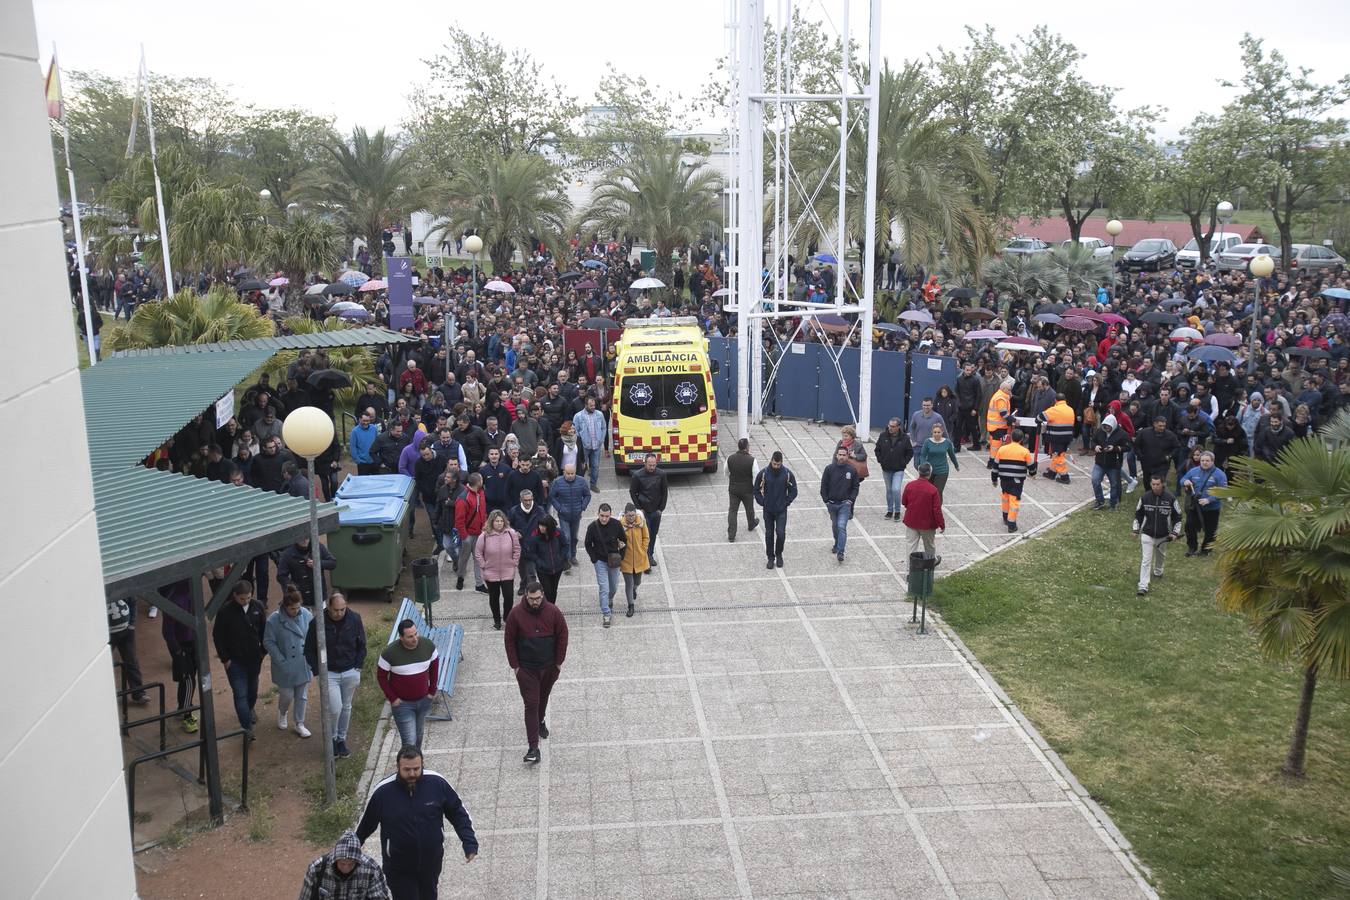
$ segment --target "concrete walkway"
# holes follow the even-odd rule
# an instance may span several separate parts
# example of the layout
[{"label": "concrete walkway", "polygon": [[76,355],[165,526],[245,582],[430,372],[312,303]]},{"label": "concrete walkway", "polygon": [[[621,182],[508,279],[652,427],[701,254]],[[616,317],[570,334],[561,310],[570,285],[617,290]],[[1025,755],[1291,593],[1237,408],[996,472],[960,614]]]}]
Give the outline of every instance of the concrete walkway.
[{"label": "concrete walkway", "polygon": [[[638,615],[602,630],[593,573],[586,567],[564,579],[559,603],[568,618],[572,645],[550,705],[542,765],[527,767],[520,698],[482,594],[445,590],[435,617],[463,622],[467,632],[450,722],[430,723],[425,764],[448,778],[464,799],[482,843],[481,857],[466,868],[450,832],[441,897],[524,898],[678,898],[819,897],[1104,898],[1153,896],[1112,827],[943,626],[919,636],[903,600],[906,544],[902,526],[886,520],[880,473],[864,482],[843,565],[831,555],[829,524],[818,496],[818,474],[834,449],[836,429],[771,420],[753,430],[753,449],[762,464],[779,448],[802,488],[789,517],[785,568],[767,572],[761,530],[726,541],[726,476],[675,476],[658,543],[659,566],[641,585]],[[964,453],[946,488],[947,533],[938,540],[945,574],[1045,525],[1091,497],[1085,476],[1066,487],[1038,477],[1025,494],[1019,536],[1006,534],[982,455]],[[628,485],[606,468],[599,495],[621,511]],[[389,730],[375,771],[392,772],[397,733]]]}]

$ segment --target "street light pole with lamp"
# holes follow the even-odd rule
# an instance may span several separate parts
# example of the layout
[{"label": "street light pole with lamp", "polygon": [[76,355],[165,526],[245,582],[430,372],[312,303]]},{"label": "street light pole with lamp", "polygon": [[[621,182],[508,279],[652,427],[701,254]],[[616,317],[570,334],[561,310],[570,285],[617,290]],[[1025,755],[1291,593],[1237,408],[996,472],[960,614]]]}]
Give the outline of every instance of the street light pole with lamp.
[{"label": "street light pole with lamp", "polygon": [[1261,281],[1272,274],[1274,267],[1274,260],[1268,255],[1262,254],[1254,257],[1249,264],[1249,269],[1254,278],[1252,317],[1250,329],[1249,356],[1247,370],[1249,375],[1253,373],[1256,367],[1257,331],[1261,311],[1260,306],[1260,299]]},{"label": "street light pole with lamp", "polygon": [[[1216,217],[1225,229],[1231,220],[1234,208],[1232,203],[1227,201],[1221,201],[1216,206]],[[1210,248],[1204,248],[1204,255],[1206,259],[1210,258]],[[1211,237],[1211,244],[1214,242]]]},{"label": "street light pole with lamp", "polygon": [[282,438],[286,448],[307,459],[310,485],[309,498],[310,549],[315,611],[315,630],[318,664],[320,718],[323,742],[325,802],[330,805],[336,802],[335,768],[332,727],[328,711],[333,708],[333,699],[329,693],[326,639],[326,615],[327,599],[324,595],[318,532],[315,459],[331,447],[334,437],[334,423],[327,413],[317,407],[307,406],[292,410],[284,420]]},{"label": "street light pole with lamp", "polygon": [[1118,236],[1123,230],[1123,224],[1118,220],[1113,218],[1106,223],[1105,228],[1112,241],[1112,300],[1118,299],[1116,295],[1118,290],[1116,268],[1116,240]]},{"label": "street light pole with lamp", "polygon": [[478,255],[483,248],[482,238],[476,235],[469,235],[463,242],[463,248],[472,255],[472,296],[471,315],[473,338],[477,340],[478,334],[477,295],[478,291],[477,278],[477,269]]}]

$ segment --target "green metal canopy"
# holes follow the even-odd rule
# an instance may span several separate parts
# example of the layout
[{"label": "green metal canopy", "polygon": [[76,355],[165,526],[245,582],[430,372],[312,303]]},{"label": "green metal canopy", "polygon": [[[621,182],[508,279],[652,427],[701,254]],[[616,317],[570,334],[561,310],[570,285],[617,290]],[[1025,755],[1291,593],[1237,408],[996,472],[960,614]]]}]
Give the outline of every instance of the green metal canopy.
[{"label": "green metal canopy", "polygon": [[380,327],[357,327],[310,333],[268,337],[256,339],[139,349],[119,351],[110,355],[109,360],[127,357],[179,356],[189,354],[205,354],[235,351],[267,350],[271,353],[287,350],[349,347],[414,342],[418,339]]}]

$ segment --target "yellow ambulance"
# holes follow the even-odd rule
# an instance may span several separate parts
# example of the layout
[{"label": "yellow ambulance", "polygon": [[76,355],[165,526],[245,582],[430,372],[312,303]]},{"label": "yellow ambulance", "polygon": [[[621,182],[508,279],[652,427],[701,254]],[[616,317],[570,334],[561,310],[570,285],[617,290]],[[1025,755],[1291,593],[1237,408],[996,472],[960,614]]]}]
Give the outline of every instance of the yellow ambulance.
[{"label": "yellow ambulance", "polygon": [[716,472],[718,427],[707,341],[694,317],[669,317],[627,320],[617,346],[616,369],[611,419],[612,443],[616,473],[626,474],[642,466],[647,452],[655,452],[662,470]]}]

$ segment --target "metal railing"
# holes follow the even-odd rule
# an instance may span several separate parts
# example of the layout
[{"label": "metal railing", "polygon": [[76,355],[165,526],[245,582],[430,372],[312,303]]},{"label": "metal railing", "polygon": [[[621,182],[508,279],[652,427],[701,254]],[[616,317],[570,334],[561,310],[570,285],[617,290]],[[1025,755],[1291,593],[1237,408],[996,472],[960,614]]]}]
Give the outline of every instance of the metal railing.
[{"label": "metal railing", "polygon": [[[165,758],[174,754],[196,749],[199,753],[198,783],[204,783],[206,739],[199,738],[185,743],[136,757],[126,764],[126,776],[130,828],[134,837],[136,818],[136,773],[139,766],[145,763]],[[247,796],[248,790],[249,750],[250,741],[246,730],[241,728],[216,736],[216,743],[238,736],[242,738],[240,808],[248,810]],[[201,706],[191,706],[169,712],[142,720],[137,724],[146,724],[153,721],[168,719],[199,711]]]},{"label": "metal railing", "polygon": [[[160,750],[165,750],[167,740],[167,726],[165,685],[161,682],[144,683],[138,688],[133,689],[125,688],[117,692],[122,717],[121,732],[123,736],[129,735],[131,730],[137,727],[158,721],[160,728]],[[127,699],[130,695],[142,693],[148,690],[154,690],[158,691],[159,709],[159,714],[148,718],[133,720],[129,719],[129,713]]]}]

